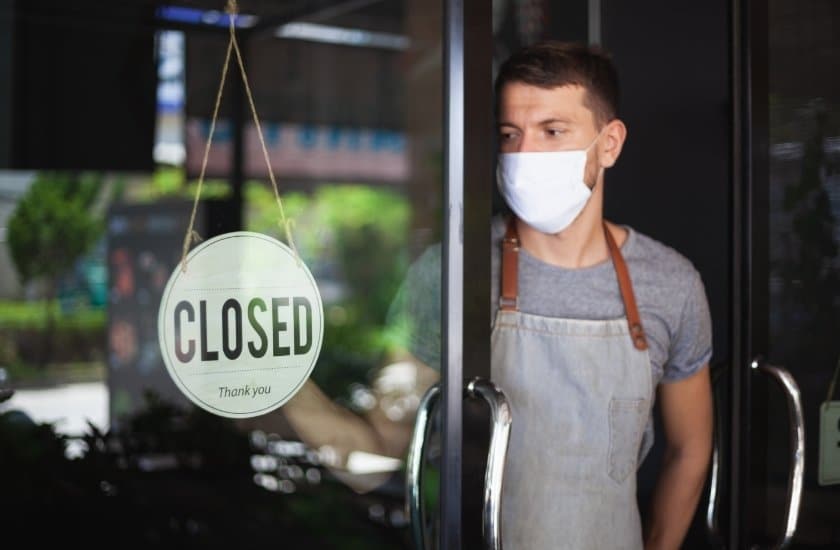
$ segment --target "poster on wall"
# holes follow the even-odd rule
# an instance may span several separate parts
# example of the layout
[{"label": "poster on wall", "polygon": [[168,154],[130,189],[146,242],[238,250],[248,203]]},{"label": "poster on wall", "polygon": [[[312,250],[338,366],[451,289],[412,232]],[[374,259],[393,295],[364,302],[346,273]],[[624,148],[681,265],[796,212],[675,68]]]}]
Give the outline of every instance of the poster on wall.
[{"label": "poster on wall", "polygon": [[[107,218],[108,314],[107,355],[110,425],[119,428],[124,420],[145,410],[149,399],[159,399],[178,407],[189,403],[172,384],[161,358],[157,341],[157,309],[172,266],[178,261],[181,252],[178,243],[181,233],[184,218],[189,216],[191,204],[184,202],[127,205],[117,204],[110,208]],[[198,228],[205,229],[203,209]]]}]

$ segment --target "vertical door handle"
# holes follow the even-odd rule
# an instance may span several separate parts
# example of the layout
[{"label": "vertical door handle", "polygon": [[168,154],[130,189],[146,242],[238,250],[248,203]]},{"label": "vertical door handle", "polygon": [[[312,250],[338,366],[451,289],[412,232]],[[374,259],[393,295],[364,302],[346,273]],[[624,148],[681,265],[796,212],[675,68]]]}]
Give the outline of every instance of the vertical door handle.
[{"label": "vertical door handle", "polygon": [[708,531],[714,541],[719,541],[718,515],[717,517],[720,474],[720,462],[719,435],[716,429],[714,437],[714,443],[712,457],[710,486],[706,516],[706,523]]},{"label": "vertical door handle", "polygon": [[712,544],[719,548],[725,548],[720,535],[718,516],[719,510],[719,502],[721,490],[721,439],[724,432],[722,425],[721,406],[719,402],[717,387],[717,380],[713,375],[712,380],[714,421],[713,426],[713,449],[711,463],[711,476],[709,484],[709,492],[706,513],[706,527]]},{"label": "vertical door handle", "polygon": [[750,365],[753,370],[767,373],[780,385],[786,395],[789,413],[792,454],[791,459],[792,465],[788,482],[788,501],[785,516],[785,530],[773,548],[783,549],[789,545],[796,531],[802,495],[804,475],[805,457],[805,443],[804,420],[800,390],[793,376],[784,368],[768,365],[760,358],[755,358]]},{"label": "vertical door handle", "polygon": [[427,540],[425,516],[422,499],[422,466],[426,441],[431,429],[431,418],[440,396],[440,384],[435,384],[426,391],[418,407],[407,457],[406,486],[407,509],[406,514],[409,520],[416,550],[426,550],[430,548]]},{"label": "vertical door handle", "polygon": [[467,385],[466,392],[469,397],[481,397],[486,400],[490,407],[492,418],[492,430],[485,479],[483,521],[483,527],[485,546],[488,550],[502,550],[501,531],[501,497],[504,478],[504,472],[512,418],[510,406],[503,392],[493,383],[488,380],[480,379],[474,379]]}]

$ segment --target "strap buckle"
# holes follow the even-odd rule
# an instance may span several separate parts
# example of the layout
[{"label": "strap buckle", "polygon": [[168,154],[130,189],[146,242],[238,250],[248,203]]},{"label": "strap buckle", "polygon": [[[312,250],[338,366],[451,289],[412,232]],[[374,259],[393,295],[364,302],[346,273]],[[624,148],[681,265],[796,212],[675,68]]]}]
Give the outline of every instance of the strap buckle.
[{"label": "strap buckle", "polygon": [[499,305],[501,310],[511,310],[518,311],[518,296],[514,298],[507,297],[501,295]]},{"label": "strap buckle", "polygon": [[646,350],[648,347],[647,343],[647,339],[643,328],[640,322],[630,323],[630,328],[631,338],[635,347],[640,350]]},{"label": "strap buckle", "polygon": [[516,237],[507,237],[507,236],[503,238],[503,245],[505,248],[512,247],[513,250],[517,252],[519,251],[519,239]]}]

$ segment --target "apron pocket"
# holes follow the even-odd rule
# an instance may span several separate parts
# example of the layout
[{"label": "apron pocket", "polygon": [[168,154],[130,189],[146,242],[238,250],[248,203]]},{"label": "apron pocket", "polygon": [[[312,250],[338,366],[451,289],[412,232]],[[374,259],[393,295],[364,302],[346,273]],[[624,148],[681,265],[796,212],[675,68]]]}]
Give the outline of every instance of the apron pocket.
[{"label": "apron pocket", "polygon": [[614,398],[610,400],[609,413],[610,433],[609,456],[609,475],[615,482],[622,483],[627,479],[628,475],[636,470],[640,444],[646,420],[646,408],[644,399],[626,399]]}]

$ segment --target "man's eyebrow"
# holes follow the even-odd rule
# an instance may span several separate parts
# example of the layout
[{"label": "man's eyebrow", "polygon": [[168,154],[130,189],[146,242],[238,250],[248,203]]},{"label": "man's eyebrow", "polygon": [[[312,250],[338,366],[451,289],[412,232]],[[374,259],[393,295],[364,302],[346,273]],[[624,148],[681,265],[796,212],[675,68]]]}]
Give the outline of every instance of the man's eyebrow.
[{"label": "man's eyebrow", "polygon": [[538,123],[539,126],[543,126],[560,123],[563,124],[568,124],[572,122],[570,119],[560,118],[551,118],[543,120]]},{"label": "man's eyebrow", "polygon": [[[537,126],[545,126],[555,124],[570,124],[573,122],[571,119],[555,117],[545,119],[537,123]],[[520,128],[516,125],[510,122],[506,121],[501,121],[497,124],[499,128],[504,127],[508,127],[513,128],[519,130]]]}]

